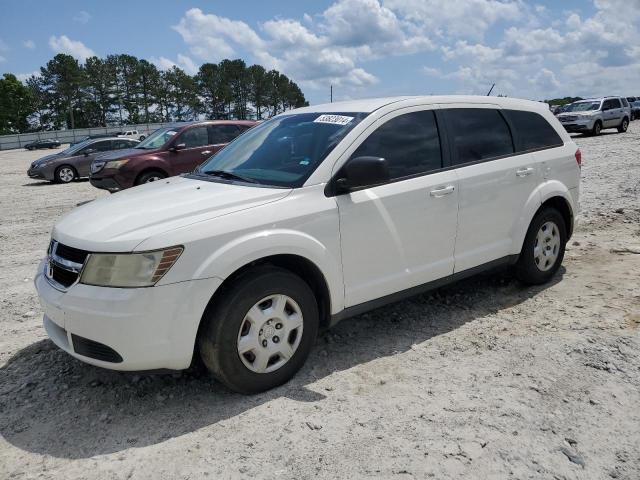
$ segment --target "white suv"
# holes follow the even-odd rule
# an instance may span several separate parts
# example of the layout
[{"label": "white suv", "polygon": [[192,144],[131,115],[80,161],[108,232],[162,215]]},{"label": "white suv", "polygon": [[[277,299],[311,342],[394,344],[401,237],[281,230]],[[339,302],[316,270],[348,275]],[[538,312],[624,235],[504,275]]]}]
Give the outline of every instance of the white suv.
[{"label": "white suv", "polygon": [[496,266],[514,264],[519,279],[532,285],[548,281],[560,266],[578,207],[581,153],[545,104],[513,99],[447,96],[374,99],[314,106],[286,112],[249,130],[190,174],[132,188],[76,208],[55,225],[48,254],[34,280],[45,313],[44,326],[56,345],[87,363],[119,370],[186,369],[198,354],[215,377],[234,390],[250,394],[287,382],[303,364],[320,330],[344,318]]},{"label": "white suv", "polygon": [[119,134],[118,137],[129,138],[135,139],[140,141],[144,140],[147,136],[143,133],[140,133],[136,130],[128,130]]}]

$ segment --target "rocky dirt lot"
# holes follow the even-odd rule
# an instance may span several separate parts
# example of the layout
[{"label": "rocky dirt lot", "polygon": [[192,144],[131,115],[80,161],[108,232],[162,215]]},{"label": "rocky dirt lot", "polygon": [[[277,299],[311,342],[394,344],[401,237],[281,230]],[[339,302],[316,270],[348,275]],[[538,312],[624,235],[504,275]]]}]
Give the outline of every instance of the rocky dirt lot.
[{"label": "rocky dirt lot", "polygon": [[49,152],[0,152],[0,478],[129,479],[158,478],[275,478],[390,478],[639,479],[640,470],[640,122],[635,122],[626,134],[607,133],[597,138],[575,137],[583,152],[582,215],[559,275],[551,284],[537,288],[523,288],[507,274],[485,275],[345,321],[320,339],[305,367],[289,384],[255,397],[232,394],[202,374],[150,375],[112,372],[84,365],[56,348],[46,337],[32,280],[37,263],[46,250],[52,223],[76,204],[103,195],[84,181],[66,185],[51,185],[29,180],[25,173],[30,161]]}]

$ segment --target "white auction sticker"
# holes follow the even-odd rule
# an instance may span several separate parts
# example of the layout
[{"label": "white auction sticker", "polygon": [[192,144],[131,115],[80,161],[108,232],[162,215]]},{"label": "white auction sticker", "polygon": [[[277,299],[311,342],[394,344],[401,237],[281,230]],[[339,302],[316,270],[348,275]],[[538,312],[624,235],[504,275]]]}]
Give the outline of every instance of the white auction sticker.
[{"label": "white auction sticker", "polygon": [[314,120],[314,123],[324,123],[340,125],[347,125],[352,121],[354,117],[338,115],[323,114]]}]

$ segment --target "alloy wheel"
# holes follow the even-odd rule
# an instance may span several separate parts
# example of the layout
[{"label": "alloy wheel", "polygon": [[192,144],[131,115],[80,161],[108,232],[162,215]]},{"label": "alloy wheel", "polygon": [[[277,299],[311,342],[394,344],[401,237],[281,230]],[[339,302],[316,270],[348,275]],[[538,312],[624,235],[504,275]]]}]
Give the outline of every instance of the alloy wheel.
[{"label": "alloy wheel", "polygon": [[73,170],[69,167],[62,167],[59,171],[58,176],[61,182],[67,183],[71,182],[74,178],[75,174]]},{"label": "alloy wheel", "polygon": [[276,294],[264,298],[255,304],[247,313],[241,325],[237,340],[237,349],[240,359],[247,368],[256,373],[269,373],[279,369],[292,358],[299,346],[302,338],[304,319],[299,305],[288,295]]}]

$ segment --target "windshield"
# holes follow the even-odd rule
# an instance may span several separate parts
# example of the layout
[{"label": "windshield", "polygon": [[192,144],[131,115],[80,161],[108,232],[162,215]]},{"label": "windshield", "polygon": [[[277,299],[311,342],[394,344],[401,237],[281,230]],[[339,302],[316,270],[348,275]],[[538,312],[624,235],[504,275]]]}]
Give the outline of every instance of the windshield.
[{"label": "windshield", "polygon": [[292,188],[301,186],[344,136],[368,114],[364,113],[337,113],[325,114],[317,112],[277,116],[251,129],[236,139],[198,168],[196,174],[206,174],[210,172],[221,171],[243,177],[255,183]]},{"label": "windshield", "polygon": [[85,146],[91,143],[91,139],[87,139],[79,143],[74,144],[69,147],[61,152],[61,154],[68,155],[70,155],[78,151]]},{"label": "windshield", "polygon": [[172,128],[162,128],[164,129],[159,129],[154,132],[148,137],[137,145],[135,148],[140,149],[155,149],[159,148],[176,135],[178,129]]},{"label": "windshield", "polygon": [[580,102],[571,104],[567,107],[566,112],[581,112],[586,111],[599,110],[600,106],[600,102]]}]

